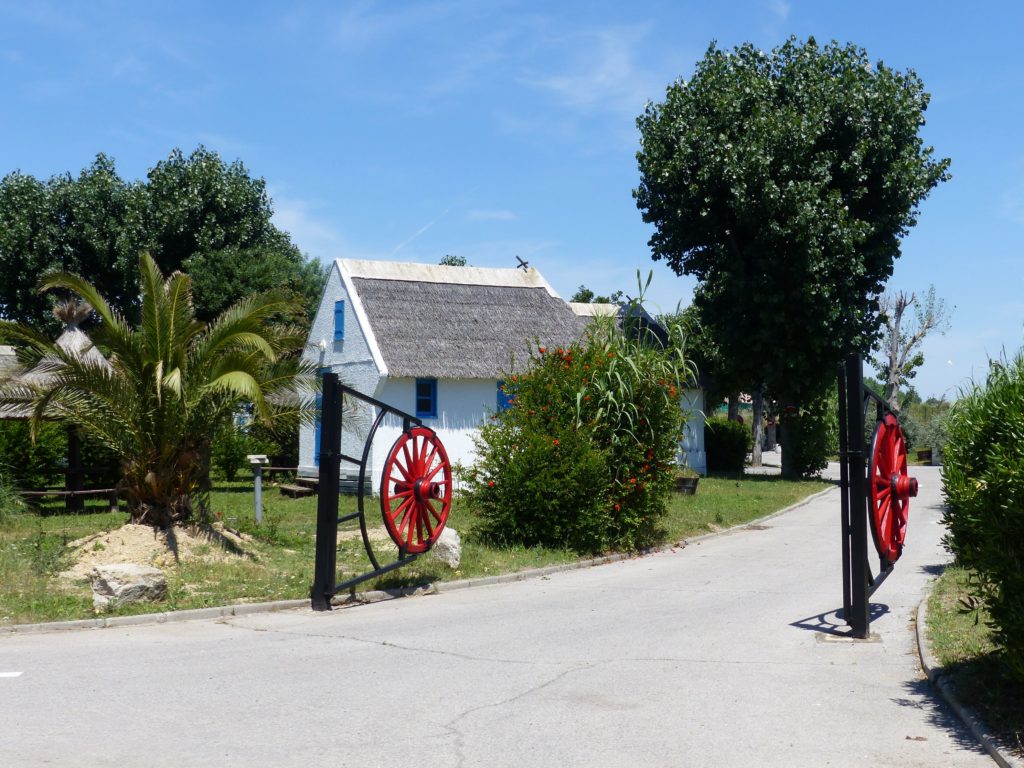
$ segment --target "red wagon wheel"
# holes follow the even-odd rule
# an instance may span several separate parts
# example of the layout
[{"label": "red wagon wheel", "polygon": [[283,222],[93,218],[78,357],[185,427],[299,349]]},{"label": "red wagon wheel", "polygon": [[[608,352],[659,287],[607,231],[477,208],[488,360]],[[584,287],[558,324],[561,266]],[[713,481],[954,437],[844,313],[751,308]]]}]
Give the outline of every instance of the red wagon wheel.
[{"label": "red wagon wheel", "polygon": [[423,427],[416,427],[402,433],[391,449],[384,467],[380,491],[383,521],[392,539],[404,553],[421,553],[429,550],[444,528],[450,511],[452,495],[452,476],[450,463],[444,447],[433,430]]},{"label": "red wagon wheel", "polygon": [[901,556],[905,539],[909,508],[909,498],[918,495],[918,481],[908,476],[906,442],[896,416],[888,412],[876,427],[872,443],[869,470],[868,490],[871,508],[869,517],[875,545],[880,556],[892,564]]}]

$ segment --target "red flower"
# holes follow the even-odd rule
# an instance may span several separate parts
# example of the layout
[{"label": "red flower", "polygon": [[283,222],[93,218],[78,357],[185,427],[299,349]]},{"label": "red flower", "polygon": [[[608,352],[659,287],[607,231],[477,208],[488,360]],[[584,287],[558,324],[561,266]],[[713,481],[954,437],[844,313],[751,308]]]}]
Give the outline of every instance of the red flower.
[{"label": "red flower", "polygon": [[629,479],[630,484],[636,484],[637,482],[637,478],[633,477]]},{"label": "red flower", "polygon": [[546,347],[542,346],[541,345],[538,349],[539,353],[541,354],[545,354],[546,352]]},{"label": "red flower", "polygon": [[494,487],[495,483],[493,480],[489,480],[488,482],[488,486],[490,487]]},{"label": "red flower", "polygon": [[559,444],[559,442],[557,438],[553,439],[553,444],[554,446],[558,446]]},{"label": "red flower", "polygon": [[584,398],[584,401],[588,401],[590,400],[590,396],[588,395],[587,394]]},{"label": "red flower", "polygon": [[619,511],[621,508],[619,504],[617,502],[614,506],[615,511]]}]

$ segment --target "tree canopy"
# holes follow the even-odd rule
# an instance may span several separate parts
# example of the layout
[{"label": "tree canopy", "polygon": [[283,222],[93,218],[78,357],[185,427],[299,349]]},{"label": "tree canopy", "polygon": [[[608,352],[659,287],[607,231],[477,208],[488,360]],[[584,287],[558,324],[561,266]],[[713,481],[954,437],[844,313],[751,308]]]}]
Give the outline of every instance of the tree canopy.
[{"label": "tree canopy", "polygon": [[592,290],[581,284],[569,300],[570,302],[577,303],[619,304],[623,301],[624,293],[622,290],[615,291],[608,296],[595,294]]},{"label": "tree canopy", "polygon": [[656,228],[649,242],[654,260],[664,259],[675,272],[699,278],[695,299],[702,321],[738,378],[792,402],[814,395],[834,374],[834,365],[849,351],[867,352],[879,335],[878,299],[900,253],[900,240],[916,222],[919,204],[935,185],[947,179],[948,159],[937,159],[919,136],[929,98],[916,74],[871,63],[863,48],[833,42],[821,48],[812,38],[801,44],[794,37],[767,54],[748,43],[726,52],[712,44],[689,81],[679,80],[668,87],[664,102],[649,104],[637,122],[642,138],[637,158],[642,181],[633,193],[644,220]]},{"label": "tree canopy", "polygon": [[287,235],[271,223],[272,208],[263,179],[253,178],[240,161],[225,163],[218,154],[200,146],[188,157],[177,149],[149,171],[146,180],[127,182],[118,175],[113,159],[101,154],[76,177],[65,174],[43,181],[15,170],[0,181],[0,269],[6,277],[0,287],[0,317],[24,323],[52,333],[57,330],[50,314],[51,298],[35,290],[43,276],[55,271],[74,272],[102,285],[111,305],[134,319],[139,311],[137,264],[140,252],[149,252],[164,273],[182,270],[192,273],[197,317],[208,321],[242,297],[273,288],[289,290],[301,297],[301,313],[311,314],[321,290],[324,270],[316,260],[306,260]]}]

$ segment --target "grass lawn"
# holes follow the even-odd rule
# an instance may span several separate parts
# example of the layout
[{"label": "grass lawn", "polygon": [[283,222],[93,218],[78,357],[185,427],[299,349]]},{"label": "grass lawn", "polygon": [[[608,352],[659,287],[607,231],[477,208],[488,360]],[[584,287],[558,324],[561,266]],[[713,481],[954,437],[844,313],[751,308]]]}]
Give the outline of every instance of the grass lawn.
[{"label": "grass lawn", "polygon": [[967,590],[968,572],[960,567],[949,567],[939,579],[929,600],[927,635],[936,658],[952,677],[960,700],[975,711],[1020,757],[1024,757],[1024,685],[1009,682],[991,640],[985,610],[969,610],[970,601]]},{"label": "grass lawn", "polygon": [[[264,526],[254,525],[252,482],[218,483],[211,504],[225,526],[253,537],[247,546],[254,556],[210,562],[186,561],[168,570],[169,595],[156,610],[172,610],[238,603],[309,597],[314,557],[316,498],[291,499],[281,496],[276,488],[264,486]],[[126,514],[106,511],[105,504],[96,501],[84,514],[66,515],[59,508],[13,515],[0,524],[0,625],[95,616],[88,584],[63,585],[54,576],[70,565],[66,543],[93,533],[115,529],[126,521]],[[701,479],[695,496],[673,495],[663,526],[665,543],[724,528],[765,516],[829,486],[823,481],[786,481],[774,476]],[[496,548],[485,545],[473,535],[474,517],[456,501],[448,521],[463,539],[462,564],[457,572],[427,557],[357,588],[374,589],[419,585],[437,581],[493,575],[579,560],[580,556],[568,550],[524,547]],[[338,550],[339,579],[370,570],[356,523],[348,523],[352,538],[341,540]],[[377,555],[381,563],[391,562],[396,551],[389,541],[378,544]],[[367,499],[368,525],[379,525],[379,503]],[[115,608],[114,614],[152,612],[153,604]],[[340,513],[355,511],[355,497],[342,497]]]}]

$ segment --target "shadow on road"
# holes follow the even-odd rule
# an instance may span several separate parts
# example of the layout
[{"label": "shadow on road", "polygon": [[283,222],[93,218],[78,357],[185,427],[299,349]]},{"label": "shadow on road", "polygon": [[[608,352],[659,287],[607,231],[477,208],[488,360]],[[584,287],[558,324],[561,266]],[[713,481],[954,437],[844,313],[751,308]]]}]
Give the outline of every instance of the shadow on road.
[{"label": "shadow on road", "polygon": [[[949,708],[932,687],[928,679],[919,679],[903,683],[908,696],[890,699],[896,704],[921,710],[931,725],[948,733],[951,739],[962,748],[981,754],[987,754],[965,725]],[[920,738],[915,735],[907,734],[907,739]]]},{"label": "shadow on road", "polygon": [[[839,637],[850,637],[850,627],[846,624],[842,607],[793,622],[789,625],[804,630],[818,632]],[[888,605],[877,603],[869,603],[869,621],[875,621],[888,613],[890,609]]]}]

